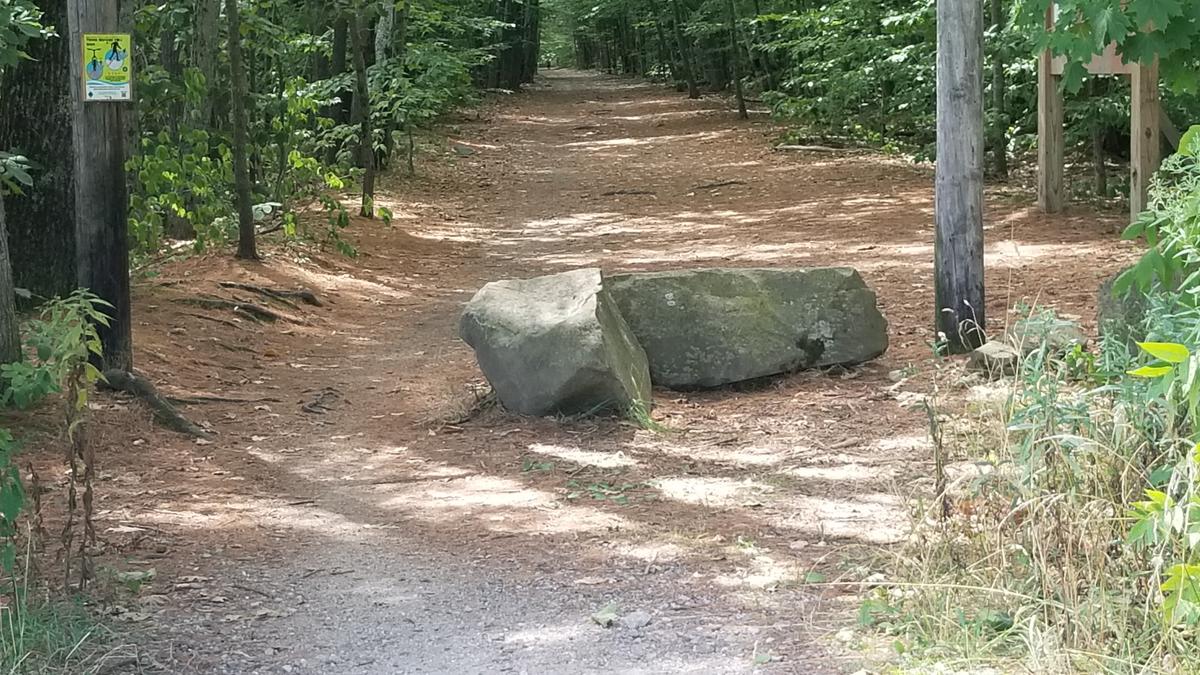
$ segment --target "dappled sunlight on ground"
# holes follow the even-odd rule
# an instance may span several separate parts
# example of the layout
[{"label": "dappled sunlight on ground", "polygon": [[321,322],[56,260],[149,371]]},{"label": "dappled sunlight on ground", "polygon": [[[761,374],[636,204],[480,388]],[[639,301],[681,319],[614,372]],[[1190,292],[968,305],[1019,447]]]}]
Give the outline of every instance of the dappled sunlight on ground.
[{"label": "dappled sunlight on ground", "polygon": [[584,450],[576,448],[537,443],[529,445],[529,451],[538,454],[563,459],[578,465],[586,465],[601,468],[631,467],[636,465],[635,461],[620,451],[614,452],[608,450],[601,452]]},{"label": "dappled sunlight on ground", "polygon": [[[127,442],[150,418],[124,402],[103,414],[117,421],[102,443],[107,470],[138,480],[108,482],[98,524],[123,562],[146,557],[168,578],[172,556],[185,560],[173,572],[273,585],[305,595],[294,616],[248,624],[205,622],[212,612],[254,615],[254,608],[170,611],[188,635],[228,654],[256,632],[318,652],[332,644],[352,655],[362,640],[394,641],[431,660],[444,648],[485,659],[580,650],[612,660],[611,672],[750,672],[761,642],[790,658],[772,672],[826,672],[828,663],[808,668],[825,649],[797,619],[840,623],[851,603],[831,603],[844,589],[804,583],[807,573],[844,578],[909,531],[908,495],[928,493],[933,461],[925,411],[901,405],[899,393],[921,393],[920,372],[929,368],[932,303],[932,174],[928,168],[881,156],[771,151],[776,131],[762,122],[739,123],[717,98],[690,101],[654,86],[574,74],[527,95],[505,98],[490,118],[460,123],[445,156],[413,179],[385,175],[377,203],[394,211],[394,226],[357,219],[342,233],[361,253],[354,260],[316,249],[272,248],[265,263],[244,265],[222,258],[186,262],[139,286],[138,365],[159,385],[230,399],[185,407],[188,414],[218,432],[210,443],[197,446],[161,431]],[[594,265],[611,272],[713,266],[854,266],[875,290],[890,325],[891,350],[880,360],[860,367],[789,375],[717,391],[655,392],[653,415],[668,431],[653,433],[621,420],[525,419],[494,409],[470,350],[455,337],[461,304],[488,281]],[[988,198],[989,329],[1003,327],[1009,306],[1023,297],[1049,297],[1063,309],[1089,316],[1096,284],[1132,257],[1129,246],[1111,241],[1114,216],[1079,209],[1053,219],[1036,213],[1016,188]],[[198,317],[169,303],[177,296],[230,279],[315,291],[324,304],[297,310],[293,321],[259,325],[237,315]],[[644,635],[596,627],[588,616],[611,601],[655,615]],[[656,648],[680,637],[695,638],[660,669]],[[271,602],[267,594],[223,592],[227,605]],[[354,611],[365,612],[359,625],[341,623]],[[273,656],[256,672],[280,672]],[[384,637],[363,634],[362,625],[380,626]]]},{"label": "dappled sunlight on ground", "polygon": [[761,503],[762,498],[774,490],[769,486],[760,484],[749,478],[738,480],[726,478],[704,477],[668,477],[655,479],[654,484],[666,498],[689,504],[699,505],[711,508],[726,508],[736,506],[746,506],[752,503]]}]

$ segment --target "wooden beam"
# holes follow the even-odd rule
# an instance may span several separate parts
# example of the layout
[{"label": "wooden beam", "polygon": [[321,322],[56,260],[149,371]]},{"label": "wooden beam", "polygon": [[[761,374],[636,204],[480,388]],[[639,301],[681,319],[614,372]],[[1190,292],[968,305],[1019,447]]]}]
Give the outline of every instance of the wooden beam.
[{"label": "wooden beam", "polygon": [[1052,73],[1053,56],[1048,50],[1039,56],[1038,73],[1038,207],[1044,213],[1058,213],[1064,208],[1064,157],[1065,147],[1063,99],[1061,89],[1061,76]]},{"label": "wooden beam", "polygon": [[1159,115],[1159,122],[1164,140],[1166,140],[1172,151],[1178,151],[1183,134],[1160,104]]},{"label": "wooden beam", "polygon": [[71,49],[70,79],[65,84],[71,88],[74,157],[77,277],[79,286],[88,289],[112,306],[104,309],[110,316],[109,326],[97,326],[103,346],[102,370],[130,370],[132,366],[132,345],[128,229],[128,196],[125,173],[127,118],[132,104],[119,102],[89,102],[84,99],[84,33],[132,33],[122,29],[118,0],[68,0],[67,16]]},{"label": "wooden beam", "polygon": [[983,100],[983,3],[970,0],[937,0],[937,152],[935,190],[935,273],[936,329],[952,352],[966,351],[978,346],[985,340],[983,200],[984,111]]},{"label": "wooden beam", "polygon": [[1157,62],[1149,65],[1139,65],[1132,74],[1131,115],[1131,166],[1130,211],[1131,220],[1136,220],[1149,203],[1149,190],[1150,180],[1159,167],[1161,162],[1159,68]]}]

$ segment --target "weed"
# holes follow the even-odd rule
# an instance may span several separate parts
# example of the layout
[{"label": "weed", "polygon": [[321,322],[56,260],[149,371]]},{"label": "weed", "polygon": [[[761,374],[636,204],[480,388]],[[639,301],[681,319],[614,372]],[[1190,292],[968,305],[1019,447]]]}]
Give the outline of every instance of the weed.
[{"label": "weed", "polygon": [[537,458],[528,457],[523,459],[522,464],[522,472],[527,473],[546,473],[554,471],[556,467],[556,463],[552,461],[541,460]]},{"label": "weed", "polygon": [[626,414],[628,418],[640,428],[659,434],[670,433],[671,429],[653,419],[650,413],[649,405],[645,402],[641,400],[635,400],[628,408]]},{"label": "weed", "polygon": [[586,497],[598,501],[609,501],[616,504],[625,505],[629,503],[631,499],[630,493],[646,487],[643,483],[582,482],[577,480],[572,480],[567,483],[567,499],[574,500]]}]

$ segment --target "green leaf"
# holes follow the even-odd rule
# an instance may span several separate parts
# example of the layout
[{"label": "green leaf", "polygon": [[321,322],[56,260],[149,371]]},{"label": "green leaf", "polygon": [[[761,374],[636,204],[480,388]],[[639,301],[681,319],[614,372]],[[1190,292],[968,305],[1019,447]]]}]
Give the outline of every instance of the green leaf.
[{"label": "green leaf", "polygon": [[1123,43],[1131,30],[1131,25],[1129,19],[1120,7],[1111,5],[1100,9],[1092,19],[1094,40],[1095,46],[1098,50],[1113,42]]},{"label": "green leaf", "polygon": [[1190,357],[1190,352],[1186,346],[1174,343],[1145,342],[1147,343],[1137,343],[1142,350],[1158,359],[1167,363],[1176,364],[1182,363]]},{"label": "green leaf", "polygon": [[1133,13],[1136,24],[1142,26],[1152,25],[1156,29],[1162,30],[1172,23],[1172,18],[1182,15],[1182,7],[1179,0],[1130,0],[1128,7]]},{"label": "green leaf", "polygon": [[1200,152],[1200,125],[1193,125],[1184,133],[1180,140],[1178,153],[1185,157],[1196,157]]},{"label": "green leaf", "polygon": [[1135,370],[1127,371],[1128,375],[1136,377],[1151,379],[1164,377],[1174,371],[1174,366],[1144,366]]},{"label": "green leaf", "polygon": [[618,606],[616,602],[610,602],[599,610],[591,615],[591,620],[602,627],[606,628],[610,627],[616,622],[618,614]]}]

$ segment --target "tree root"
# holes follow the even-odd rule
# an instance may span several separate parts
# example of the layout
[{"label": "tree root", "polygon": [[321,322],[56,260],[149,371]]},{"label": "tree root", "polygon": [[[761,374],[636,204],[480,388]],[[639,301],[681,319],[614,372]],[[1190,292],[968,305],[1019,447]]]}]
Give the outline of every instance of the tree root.
[{"label": "tree root", "polygon": [[693,191],[697,191],[713,189],[724,187],[740,185],[746,185],[745,181],[737,180],[725,180],[727,181],[722,181],[703,184],[692,188]]},{"label": "tree root", "polygon": [[601,196],[627,196],[650,195],[655,195],[655,191],[636,189],[621,189],[619,190],[615,190],[602,193]]},{"label": "tree root", "polygon": [[232,321],[210,316],[204,314],[187,312],[186,315],[201,319],[218,323],[237,329],[242,330],[243,327]]},{"label": "tree root", "polygon": [[864,152],[862,149],[854,148],[841,148],[818,145],[799,145],[783,144],[775,147],[774,151],[789,152],[827,153],[850,154],[860,154]]},{"label": "tree root", "polygon": [[211,437],[211,433],[186,419],[168,400],[158,393],[155,387],[147,380],[133,373],[120,370],[110,370],[103,373],[106,387],[114,390],[128,393],[144,401],[152,410],[156,420],[166,428],[194,438],[206,439]]},{"label": "tree root", "polygon": [[305,323],[300,320],[261,306],[250,303],[238,302],[217,298],[181,298],[173,300],[179,303],[192,305],[208,309],[216,309],[227,310],[244,315],[259,323],[280,321],[299,324]]},{"label": "tree root", "polygon": [[320,307],[324,305],[314,292],[303,289],[291,290],[269,288],[250,284],[234,282],[222,282],[218,285],[224,288],[236,289],[255,293],[285,303],[294,308],[299,309],[291,300],[296,300],[312,306]]},{"label": "tree root", "polygon": [[177,405],[193,405],[223,403],[239,403],[243,404],[266,403],[281,403],[281,399],[271,397],[253,398],[235,398],[204,394],[205,395],[187,396],[170,396],[164,397],[170,402]]}]

